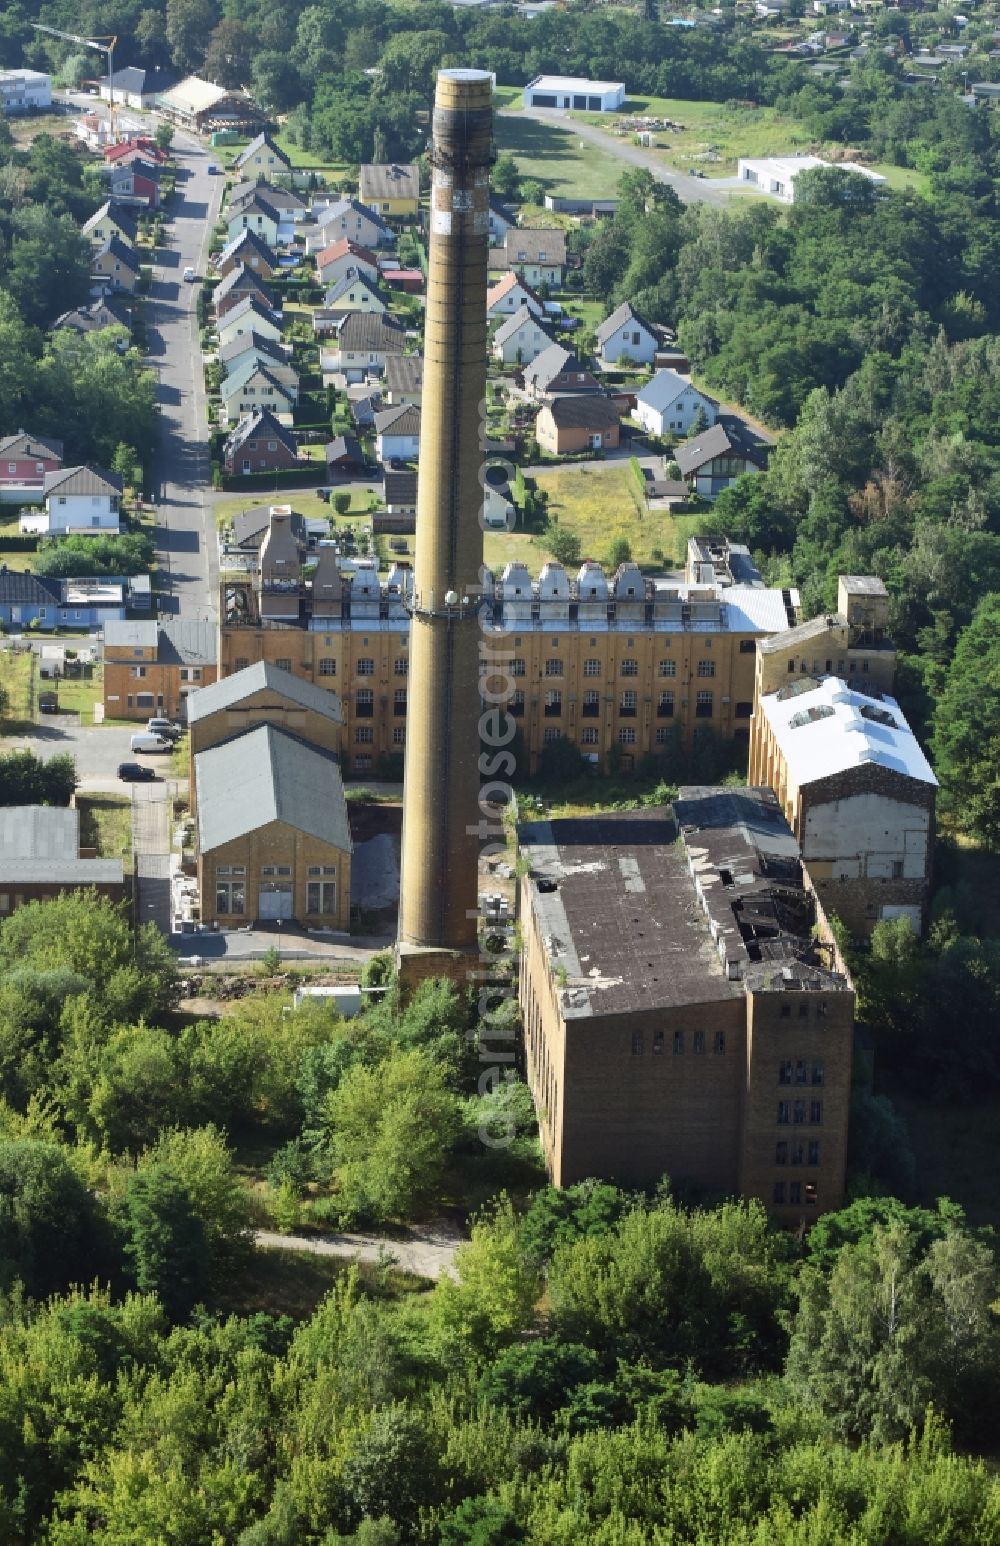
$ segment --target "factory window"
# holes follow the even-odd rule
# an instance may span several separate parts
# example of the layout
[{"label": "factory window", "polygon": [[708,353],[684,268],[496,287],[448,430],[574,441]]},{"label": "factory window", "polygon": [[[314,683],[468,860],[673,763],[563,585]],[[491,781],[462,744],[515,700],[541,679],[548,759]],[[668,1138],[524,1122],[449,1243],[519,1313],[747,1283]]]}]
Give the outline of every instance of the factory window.
[{"label": "factory window", "polygon": [[360,772],[370,771],[372,767],[372,756],[359,754],[353,758],[353,772]]},{"label": "factory window", "polygon": [[394,660],[394,675],[405,677],[408,672],[408,661],[406,656],[398,657]]},{"label": "factory window", "polygon": [[685,1039],[683,1030],[674,1031],[673,1046],[674,1055],[682,1055],[684,1052]]},{"label": "factory window", "polygon": [[816,1006],[816,1014],[817,1018],[825,1018],[828,1013],[828,1005],[824,1002],[819,1002]]},{"label": "factory window", "polygon": [[508,661],[509,674],[513,677],[524,677],[526,673],[524,658],[513,658]]},{"label": "factory window", "polygon": [[809,1007],[807,1001],[801,1001],[798,1007],[798,1017],[801,1019],[808,1019]]},{"label": "factory window", "polygon": [[562,659],[548,659],[545,663],[544,673],[546,677],[561,677],[563,674],[563,664]]},{"label": "factory window", "polygon": [[664,1046],[664,1035],[663,1031],[656,1031],[653,1036],[652,1051],[654,1055],[662,1055]]},{"label": "factory window", "polygon": [[712,717],[713,709],[713,693],[710,691],[701,691],[697,693],[696,708],[696,717]]},{"label": "factory window", "polygon": [[637,704],[637,693],[633,690],[626,690],[621,693],[620,707],[619,711],[621,715],[632,717],[636,716]]},{"label": "factory window", "polygon": [[790,1103],[786,1101],[779,1101],[777,1109],[777,1121],[779,1125],[788,1125],[791,1119],[791,1114]]},{"label": "factory window", "polygon": [[597,647],[597,638],[590,637],[589,644],[590,648],[594,648]]},{"label": "factory window", "polygon": [[551,640],[551,649],[557,649],[559,645],[559,641],[558,637],[553,637]]},{"label": "factory window", "polygon": [[805,1122],[806,1110],[805,1102],[801,1100],[796,1100],[793,1104],[793,1122],[797,1125]]},{"label": "factory window", "polygon": [[245,883],[244,879],[234,880],[224,880],[216,878],[216,912],[220,914],[235,915],[242,915],[245,911]]},{"label": "factory window", "polygon": [[521,647],[522,643],[522,638],[519,636],[515,636],[513,640],[513,646],[517,648]]},{"label": "factory window", "polygon": [[752,717],[752,702],[744,700],[736,702],[735,709],[735,718],[739,719],[743,719]]},{"label": "factory window", "polygon": [[585,727],[581,733],[581,743],[584,745],[595,745],[599,743],[599,732],[597,728],[593,727]]},{"label": "factory window", "polygon": [[406,732],[404,726],[394,726],[392,733],[392,741],[394,745],[401,746],[405,744],[405,738]]},{"label": "factory window", "polygon": [[621,676],[633,677],[638,675],[638,661],[634,658],[626,658],[621,661]]},{"label": "factory window", "polygon": [[511,696],[508,706],[508,712],[513,716],[523,716],[525,700],[523,691],[515,690]]},{"label": "factory window", "polygon": [[665,727],[657,727],[655,731],[655,743],[658,745],[667,744],[671,736],[671,731]]},{"label": "factory window", "polygon": [[703,1055],[706,1049],[705,1038],[705,1032],[696,1030],[693,1034],[693,1052],[698,1055]]},{"label": "factory window", "polygon": [[636,730],[630,727],[622,727],[618,733],[618,743],[624,745],[632,745],[636,744]]},{"label": "factory window", "polygon": [[716,1031],[714,1038],[714,1050],[717,1055],[724,1055],[725,1051],[725,1031]]},{"label": "factory window", "polygon": [[823,1061],[817,1061],[813,1063],[812,1070],[811,1083],[815,1086],[820,1086],[824,1084],[825,1080],[825,1069]]},{"label": "factory window", "polygon": [[550,689],[545,693],[544,712],[545,717],[559,717],[562,712],[562,698],[561,691],[557,689]]},{"label": "factory window", "polygon": [[891,863],[893,879],[903,879],[904,867],[903,861],[893,859]]},{"label": "factory window", "polygon": [[589,690],[584,693],[582,708],[582,717],[598,717],[600,710],[600,694],[595,690]]},{"label": "factory window", "polygon": [[640,1029],[632,1032],[631,1043],[632,1056],[641,1056],[644,1051],[644,1042],[643,1033]]},{"label": "factory window", "polygon": [[407,709],[407,690],[404,688],[395,690],[394,695],[394,715],[398,717],[406,715]]},{"label": "factory window", "polygon": [[786,1140],[781,1140],[776,1143],[775,1150],[775,1163],[778,1165],[786,1165],[788,1158],[788,1145]]},{"label": "factory window", "polygon": [[813,1183],[805,1183],[804,1193],[806,1206],[816,1206],[818,1198],[817,1186]]},{"label": "factory window", "polygon": [[820,1163],[820,1144],[818,1140],[811,1140],[808,1144],[808,1165],[817,1167]]},{"label": "factory window", "polygon": [[777,1205],[783,1205],[785,1202],[785,1183],[782,1181],[775,1181],[773,1188],[773,1202]]},{"label": "factory window", "polygon": [[354,738],[356,744],[372,744],[374,737],[373,727],[369,726],[358,726],[355,730],[355,734]]},{"label": "factory window", "polygon": [[330,657],[320,658],[319,665],[319,672],[320,676],[335,676],[337,663],[335,658]]},{"label": "factory window", "polygon": [[365,657],[358,660],[356,665],[357,675],[362,676],[374,676],[374,659]]},{"label": "factory window", "polygon": [[669,718],[673,717],[674,711],[674,693],[671,691],[664,691],[659,694],[657,708],[657,716],[663,718]]},{"label": "factory window", "polygon": [[739,643],[739,653],[754,653],[755,649],[755,639],[741,639]]},{"label": "factory window", "polygon": [[798,1060],[796,1064],[795,1081],[796,1085],[804,1085],[807,1081],[807,1069],[804,1060]]},{"label": "factory window", "polygon": [[275,668],[281,670],[291,673],[292,669],[292,663],[290,658],[279,658],[274,661]]},{"label": "factory window", "polygon": [[810,1103],[810,1111],[809,1120],[812,1125],[822,1125],[822,1101],[815,1100]]},{"label": "factory window", "polygon": [[559,740],[560,736],[560,731],[554,727],[546,727],[543,733],[543,740],[544,744],[551,744]]},{"label": "factory window", "polygon": [[307,882],[307,905],[306,910],[308,915],[333,914],[336,910],[336,881],[328,882],[311,882]]},{"label": "factory window", "polygon": [[359,718],[372,718],[374,714],[374,695],[372,689],[358,689],[355,695],[355,716]]},{"label": "factory window", "polygon": [[785,1019],[791,1017],[791,1005],[788,1003],[782,1003],[780,1006],[780,1018]]},{"label": "factory window", "polygon": [[783,1085],[791,1085],[793,1078],[793,1063],[789,1060],[782,1063],[779,1067],[779,1083]]},{"label": "factory window", "polygon": [[132,667],[132,677],[135,679],[143,679],[146,675],[146,667]]},{"label": "factory window", "polygon": [[792,1143],[790,1151],[790,1163],[793,1165],[800,1165],[804,1163],[805,1148],[802,1140],[798,1140]]},{"label": "factory window", "polygon": [[707,659],[703,659],[698,661],[697,670],[698,677],[715,677],[715,661]]},{"label": "factory window", "polygon": [[788,660],[787,670],[789,674],[793,674],[795,671],[795,664],[794,660]]},{"label": "factory window", "polygon": [[658,674],[662,677],[676,677],[676,662],[669,659],[659,660],[658,669]]},{"label": "factory window", "polygon": [[801,1183],[796,1181],[789,1184],[789,1201],[791,1205],[799,1205],[801,1202]]},{"label": "factory window", "polygon": [[601,675],[602,668],[600,660],[595,658],[588,658],[584,664],[584,675],[588,677],[596,677]]}]

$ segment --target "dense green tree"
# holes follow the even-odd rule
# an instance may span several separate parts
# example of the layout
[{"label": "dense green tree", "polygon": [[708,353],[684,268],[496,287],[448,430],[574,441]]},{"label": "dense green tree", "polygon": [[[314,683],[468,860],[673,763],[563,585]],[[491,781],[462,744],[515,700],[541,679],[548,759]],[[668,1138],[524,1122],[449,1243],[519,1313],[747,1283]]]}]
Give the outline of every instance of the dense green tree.
[{"label": "dense green tree", "polygon": [[185,1316],[203,1296],[206,1288],[208,1255],[204,1228],[183,1186],[167,1172],[154,1166],[131,1176],[126,1186],[121,1212],[125,1255],[139,1292],[155,1294],[169,1316],[176,1319]]},{"label": "dense green tree", "polygon": [[71,1282],[87,1282],[104,1263],[104,1252],[94,1200],[72,1167],[65,1151],[56,1145],[31,1140],[0,1138],[0,1289],[8,1293],[19,1280],[28,1294],[40,1298],[68,1287]]},{"label": "dense green tree", "polygon": [[935,766],[942,786],[941,807],[962,831],[992,849],[1000,848],[1000,593],[982,598],[968,627],[961,634],[935,712],[933,743]]}]

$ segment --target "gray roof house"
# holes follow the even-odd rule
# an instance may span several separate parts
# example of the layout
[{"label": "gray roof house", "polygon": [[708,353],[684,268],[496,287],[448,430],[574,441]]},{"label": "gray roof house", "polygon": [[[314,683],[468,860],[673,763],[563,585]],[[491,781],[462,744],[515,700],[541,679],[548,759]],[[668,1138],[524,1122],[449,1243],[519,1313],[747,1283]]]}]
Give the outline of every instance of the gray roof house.
[{"label": "gray roof house", "polygon": [[268,662],[260,661],[215,682],[188,696],[188,724],[193,725],[210,716],[241,702],[251,694],[262,691],[272,691],[304,708],[320,714],[338,724],[343,724],[343,712],[339,697],[328,689],[319,687],[297,675],[279,668]]},{"label": "gray roof house", "polygon": [[596,329],[597,353],[604,368],[616,366],[620,360],[625,359],[635,364],[652,364],[657,348],[657,338],[653,329],[629,302],[625,301]]},{"label": "gray roof house", "polygon": [[339,763],[333,756],[272,725],[263,725],[196,755],[195,770],[200,851],[203,855],[277,821],[350,854],[352,845]]}]

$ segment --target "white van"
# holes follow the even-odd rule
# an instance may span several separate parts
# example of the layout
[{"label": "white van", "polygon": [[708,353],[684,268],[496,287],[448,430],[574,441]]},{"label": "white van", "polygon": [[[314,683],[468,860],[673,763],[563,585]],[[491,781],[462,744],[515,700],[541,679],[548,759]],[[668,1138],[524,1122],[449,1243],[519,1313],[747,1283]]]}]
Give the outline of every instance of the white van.
[{"label": "white van", "polygon": [[131,753],[145,753],[168,752],[173,750],[173,742],[164,737],[147,731],[131,735],[130,747]]}]

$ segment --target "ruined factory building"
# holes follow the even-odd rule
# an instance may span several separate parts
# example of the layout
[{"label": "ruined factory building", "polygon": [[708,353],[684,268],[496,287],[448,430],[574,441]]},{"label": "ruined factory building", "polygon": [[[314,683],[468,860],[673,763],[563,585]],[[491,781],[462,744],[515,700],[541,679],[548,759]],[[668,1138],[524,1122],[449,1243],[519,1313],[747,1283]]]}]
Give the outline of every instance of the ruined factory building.
[{"label": "ruined factory building", "polygon": [[533,824],[520,829],[520,848],[529,868],[521,883],[520,909],[524,936],[520,986],[529,1081],[539,1115],[544,1152],[552,1182],[564,1185],[595,1175],[630,1186],[650,1185],[663,1175],[708,1190],[760,1197],[788,1224],[811,1218],[843,1201],[855,994],[801,862],[797,844],[770,789],[690,789],[673,807]]}]

